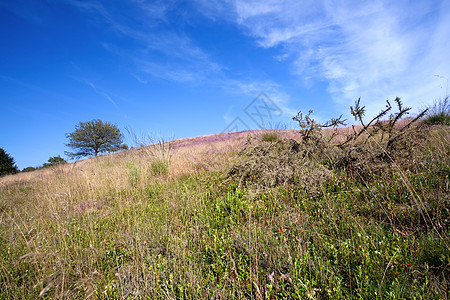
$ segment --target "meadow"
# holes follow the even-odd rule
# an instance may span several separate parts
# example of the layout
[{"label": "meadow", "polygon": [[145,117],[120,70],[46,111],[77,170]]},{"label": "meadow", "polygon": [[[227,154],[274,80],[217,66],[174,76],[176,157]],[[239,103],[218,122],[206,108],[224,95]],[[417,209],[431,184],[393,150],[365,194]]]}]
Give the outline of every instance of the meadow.
[{"label": "meadow", "polygon": [[337,136],[332,129],[320,129],[302,119],[303,131],[268,130],[233,133],[158,143],[55,167],[0,178],[0,299],[45,298],[162,299],[448,299],[450,295],[450,209],[449,188],[450,130],[448,125],[410,125],[406,120],[385,128],[382,121],[374,125],[340,129]]}]

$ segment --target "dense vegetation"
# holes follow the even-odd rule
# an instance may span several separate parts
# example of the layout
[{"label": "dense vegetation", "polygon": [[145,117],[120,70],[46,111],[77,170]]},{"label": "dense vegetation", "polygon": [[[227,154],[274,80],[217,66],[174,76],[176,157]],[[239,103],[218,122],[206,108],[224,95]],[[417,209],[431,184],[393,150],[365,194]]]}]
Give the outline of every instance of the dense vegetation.
[{"label": "dense vegetation", "polygon": [[[449,232],[450,218],[449,187],[450,129],[444,125],[429,126],[417,119],[403,119],[407,111],[397,99],[398,110],[383,121],[390,108],[368,122],[363,122],[364,108],[357,103],[351,110],[361,125],[335,131],[322,129],[340,124],[339,118],[325,124],[317,124],[308,113],[296,116],[302,130],[295,139],[287,139],[282,131],[250,135],[245,143],[233,146],[234,151],[224,151],[217,142],[213,152],[207,148],[177,149],[160,144],[38,171],[38,176],[5,180],[0,188],[0,298],[82,298],[93,296],[100,298],[165,298],[195,299],[199,298],[278,299],[419,298],[436,299],[449,297],[450,263]],[[186,159],[196,154],[200,159]],[[30,176],[34,172],[14,176]]]},{"label": "dense vegetation", "polygon": [[15,164],[14,158],[9,154],[2,148],[0,148],[0,176],[17,173],[19,171],[16,165]]}]

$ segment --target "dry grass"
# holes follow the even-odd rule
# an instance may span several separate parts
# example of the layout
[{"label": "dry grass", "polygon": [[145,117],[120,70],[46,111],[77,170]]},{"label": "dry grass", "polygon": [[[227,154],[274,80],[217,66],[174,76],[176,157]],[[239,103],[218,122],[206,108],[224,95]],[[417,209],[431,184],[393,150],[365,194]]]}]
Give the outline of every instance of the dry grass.
[{"label": "dry grass", "polygon": [[[228,298],[251,299],[274,298],[447,298],[448,292],[450,253],[448,248],[450,208],[448,195],[450,144],[448,127],[436,127],[426,132],[426,141],[413,167],[396,158],[382,173],[371,173],[362,181],[353,174],[325,162],[327,156],[306,156],[304,150],[290,154],[283,141],[293,139],[302,147],[297,131],[271,131],[278,139],[262,142],[265,132],[243,132],[187,139],[157,144],[50,168],[0,178],[0,298],[135,298],[168,299]],[[298,162],[319,165],[329,174],[316,186],[314,193],[307,192],[311,185]],[[285,168],[290,168],[292,179],[272,185],[271,189],[253,189],[251,185],[278,167],[278,175],[288,175]],[[248,176],[248,186],[242,185],[242,176],[227,176],[232,166],[248,166],[242,168],[247,172],[259,167],[262,172]],[[263,149],[276,149],[267,155],[261,154]],[[324,131],[325,141],[332,135],[329,131]]]}]

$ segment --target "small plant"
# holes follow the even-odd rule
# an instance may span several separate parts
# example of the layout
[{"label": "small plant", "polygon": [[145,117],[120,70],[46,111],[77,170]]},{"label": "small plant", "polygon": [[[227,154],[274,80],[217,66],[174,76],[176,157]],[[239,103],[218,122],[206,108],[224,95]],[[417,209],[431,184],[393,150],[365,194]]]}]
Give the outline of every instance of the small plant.
[{"label": "small plant", "polygon": [[136,186],[138,183],[140,178],[139,173],[139,169],[135,165],[133,162],[129,161],[126,165],[127,165],[128,173],[128,181],[131,186]]},{"label": "small plant", "polygon": [[163,137],[155,138],[150,134],[140,133],[140,135],[136,134],[131,128],[126,128],[127,134],[132,143],[132,147],[141,148],[144,153],[149,156],[157,160],[162,161],[166,161],[168,165],[173,155],[172,147],[172,143]]},{"label": "small plant", "polygon": [[449,96],[448,96],[443,99],[437,100],[436,100],[433,105],[429,107],[424,121],[426,124],[433,125],[450,125],[450,109]]},{"label": "small plant", "polygon": [[309,109],[308,114],[304,114],[300,111],[297,115],[292,118],[293,120],[298,122],[301,129],[300,133],[303,141],[313,140],[317,141],[318,139],[322,139],[321,129],[328,128],[332,128],[334,129],[341,125],[345,125],[345,120],[342,119],[342,115],[338,118],[334,118],[322,124],[314,120],[311,115],[314,111]]},{"label": "small plant", "polygon": [[167,160],[161,159],[157,159],[151,163],[151,171],[153,175],[167,175],[169,170],[169,161]]},{"label": "small plant", "polygon": [[278,134],[276,132],[272,131],[270,132],[264,132],[261,137],[261,140],[264,142],[277,142],[279,139]]}]

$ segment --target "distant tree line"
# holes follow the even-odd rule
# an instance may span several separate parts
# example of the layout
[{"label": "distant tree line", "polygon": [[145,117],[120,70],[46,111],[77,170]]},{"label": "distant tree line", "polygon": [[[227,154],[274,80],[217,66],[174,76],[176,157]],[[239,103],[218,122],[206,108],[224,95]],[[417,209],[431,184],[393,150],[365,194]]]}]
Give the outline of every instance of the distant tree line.
[{"label": "distant tree line", "polygon": [[64,164],[68,163],[67,162],[65,159],[58,155],[59,156],[50,157],[47,162],[42,165],[43,166],[35,167],[27,167],[22,170],[22,172],[30,172],[38,169],[51,167],[54,166]]},{"label": "distant tree line", "polygon": [[[17,167],[13,157],[9,154],[2,148],[0,148],[0,176],[15,174],[21,171]],[[28,172],[33,171],[37,169],[44,168],[67,163],[65,159],[58,155],[59,156],[50,157],[47,163],[45,163],[41,166],[37,167],[27,167],[22,170],[22,172]]]}]

